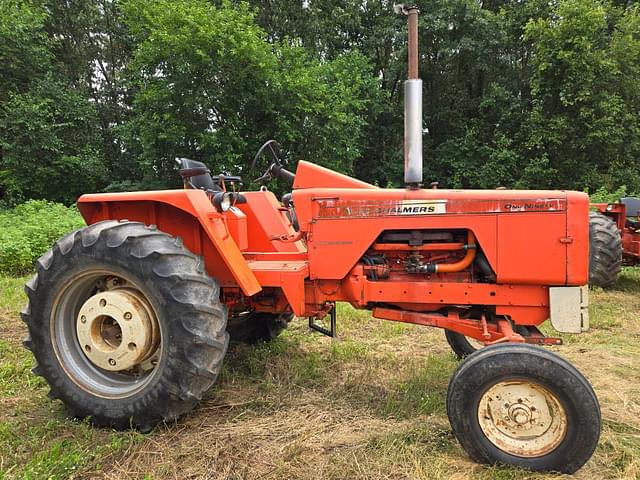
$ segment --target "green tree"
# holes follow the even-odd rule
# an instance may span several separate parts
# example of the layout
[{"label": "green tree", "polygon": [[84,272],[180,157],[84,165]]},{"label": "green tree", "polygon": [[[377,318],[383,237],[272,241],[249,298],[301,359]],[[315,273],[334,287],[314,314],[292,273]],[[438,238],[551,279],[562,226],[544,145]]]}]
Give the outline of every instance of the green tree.
[{"label": "green tree", "polygon": [[[611,48],[611,30],[617,31],[616,26],[608,23],[609,15],[605,4],[596,0],[560,0],[550,17],[532,22],[526,27],[526,36],[535,46],[532,62],[534,69],[531,85],[533,107],[527,122],[527,137],[525,146],[530,155],[522,180],[524,184],[546,187],[559,186],[581,189],[585,187],[596,189],[606,179],[612,163],[621,162],[626,165],[630,159],[625,155],[630,107],[625,98],[632,92],[623,93],[620,82],[628,75],[621,70],[622,51],[614,55]],[[616,36],[620,41],[626,36],[617,32]],[[636,134],[631,143],[637,144],[638,138]],[[637,55],[631,63],[639,61]],[[634,9],[628,15],[635,16]],[[627,29],[631,26],[625,21]]]},{"label": "green tree", "polygon": [[26,2],[19,2],[8,0],[0,0],[0,79],[0,102],[6,101],[10,93],[25,91],[31,79],[44,74],[50,64],[51,56],[47,46],[47,36],[43,29],[43,23],[46,15],[43,9]]},{"label": "green tree", "polygon": [[[293,164],[298,158],[313,161],[381,185],[402,184],[402,84],[406,74],[406,18],[393,14],[390,0],[304,0],[187,0],[147,2],[142,0],[0,0],[0,203],[14,203],[30,197],[72,202],[82,191],[155,188],[178,184],[173,157],[187,156],[206,161],[213,170],[245,174],[254,151],[267,138],[278,138]],[[640,127],[637,113],[640,109],[640,7],[625,0],[529,0],[521,3],[508,0],[417,0],[422,11],[420,23],[420,71],[424,80],[425,182],[437,180],[444,186],[493,188],[497,186],[610,189],[626,184],[630,191],[640,191]]]},{"label": "green tree", "polygon": [[610,86],[616,93],[622,101],[622,109],[617,119],[621,130],[621,141],[616,144],[617,148],[615,153],[605,160],[608,165],[607,175],[602,185],[612,191],[621,186],[627,186],[631,192],[640,192],[640,133],[640,80],[640,8],[637,4],[629,8],[616,8],[617,12],[621,14],[612,35],[609,55],[615,60],[617,67],[614,72],[615,76]]},{"label": "green tree", "polygon": [[97,188],[104,174],[101,155],[96,143],[95,125],[96,121],[95,110],[84,91],[65,81],[61,66],[53,52],[51,37],[46,34],[47,8],[36,2],[2,0],[0,4],[0,55],[3,81],[0,93],[0,199],[6,203],[13,203],[30,198],[47,198],[68,203],[74,201],[81,192]]},{"label": "green tree", "polygon": [[252,11],[245,5],[235,6],[225,3],[217,7],[201,0],[160,1],[151,3],[138,0],[129,0],[123,4],[125,20],[137,45],[126,74],[129,87],[134,93],[134,114],[124,130],[124,143],[140,150],[144,164],[166,183],[176,178],[174,157],[186,156],[205,161],[215,170],[228,173],[245,171],[259,145],[268,138],[278,138],[294,161],[302,158],[347,171],[351,171],[353,160],[358,156],[363,125],[361,114],[367,107],[363,92],[372,86],[365,73],[369,66],[358,54],[343,55],[330,62],[311,61],[301,48],[268,43],[264,31],[254,23]]}]

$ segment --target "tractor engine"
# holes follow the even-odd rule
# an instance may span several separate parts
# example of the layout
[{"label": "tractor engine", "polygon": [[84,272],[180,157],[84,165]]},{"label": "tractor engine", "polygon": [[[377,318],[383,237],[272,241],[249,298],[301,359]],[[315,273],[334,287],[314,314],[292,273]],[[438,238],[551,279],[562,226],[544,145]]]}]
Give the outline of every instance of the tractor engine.
[{"label": "tractor engine", "polygon": [[488,282],[495,281],[495,276],[481,251],[479,252],[473,234],[464,230],[419,230],[403,231],[384,231],[362,259],[365,273],[370,280],[392,279],[397,280],[411,278],[435,282]]}]

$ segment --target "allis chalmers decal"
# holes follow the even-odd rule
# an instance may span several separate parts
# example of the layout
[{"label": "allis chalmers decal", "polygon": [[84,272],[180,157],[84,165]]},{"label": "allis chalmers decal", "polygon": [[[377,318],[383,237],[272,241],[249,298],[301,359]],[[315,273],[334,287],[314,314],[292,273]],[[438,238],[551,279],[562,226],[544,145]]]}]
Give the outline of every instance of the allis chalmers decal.
[{"label": "allis chalmers decal", "polygon": [[446,214],[484,214],[542,212],[562,212],[566,210],[566,199],[516,199],[510,200],[490,199],[412,200],[382,200],[378,201],[331,198],[316,198],[319,208],[315,218],[337,219],[342,218],[367,218],[397,216],[416,216]]},{"label": "allis chalmers decal", "polygon": [[419,200],[405,200],[390,207],[379,207],[378,216],[405,215],[418,215],[439,214],[446,213],[446,200],[427,201]]},{"label": "allis chalmers decal", "polygon": [[323,218],[377,217],[384,216],[406,216],[440,214],[446,213],[446,200],[416,200],[384,201],[376,202],[352,200],[346,201],[342,201],[338,199],[323,199],[318,201],[320,205],[318,217]]}]

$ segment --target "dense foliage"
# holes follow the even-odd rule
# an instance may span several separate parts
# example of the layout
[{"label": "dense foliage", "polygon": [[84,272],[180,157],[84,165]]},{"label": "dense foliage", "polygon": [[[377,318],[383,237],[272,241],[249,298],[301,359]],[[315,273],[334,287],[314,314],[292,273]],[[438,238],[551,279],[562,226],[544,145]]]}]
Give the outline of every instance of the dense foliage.
[{"label": "dense foliage", "polygon": [[[183,155],[207,162],[214,171],[248,175],[247,168],[257,147],[268,138],[278,138],[292,164],[299,159],[311,160],[382,185],[401,183],[402,163],[402,82],[406,75],[406,19],[393,14],[390,0],[156,0],[0,0],[0,202],[9,205],[34,197],[70,203],[83,191],[159,188],[178,184],[173,158]],[[442,186],[601,189],[612,191],[624,184],[630,192],[640,192],[640,6],[628,0],[421,0],[421,72],[425,87],[425,181],[439,180]]]},{"label": "dense foliage", "polygon": [[0,210],[0,260],[0,273],[20,274],[32,271],[35,260],[49,250],[54,242],[64,235],[83,226],[84,223],[78,211],[74,208],[69,208],[62,205],[42,200],[31,200],[12,209],[6,210]]}]

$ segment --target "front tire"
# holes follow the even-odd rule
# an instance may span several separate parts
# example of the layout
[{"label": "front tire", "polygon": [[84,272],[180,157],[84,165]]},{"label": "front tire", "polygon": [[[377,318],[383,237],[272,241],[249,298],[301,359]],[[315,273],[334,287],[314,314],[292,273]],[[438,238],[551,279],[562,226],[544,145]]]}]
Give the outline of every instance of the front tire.
[{"label": "front tire", "polygon": [[228,343],[226,330],[227,310],[220,302],[218,284],[205,273],[203,260],[185,248],[181,241],[142,223],[123,221],[104,221],[79,230],[59,240],[50,251],[38,260],[35,275],[26,285],[28,304],[22,315],[30,333],[24,344],[35,356],[37,363],[33,370],[50,384],[50,397],[60,399],[71,415],[80,418],[91,417],[93,424],[124,429],[132,426],[147,431],[159,422],[172,420],[191,410],[215,380],[221,367]]},{"label": "front tire", "polygon": [[601,419],[598,401],[589,383],[576,368],[560,357],[538,347],[519,344],[502,344],[487,347],[468,357],[455,372],[450,382],[447,395],[447,412],[454,434],[471,458],[480,463],[493,464],[498,463],[512,465],[536,471],[555,471],[571,474],[584,465],[594,452],[600,435]]}]

